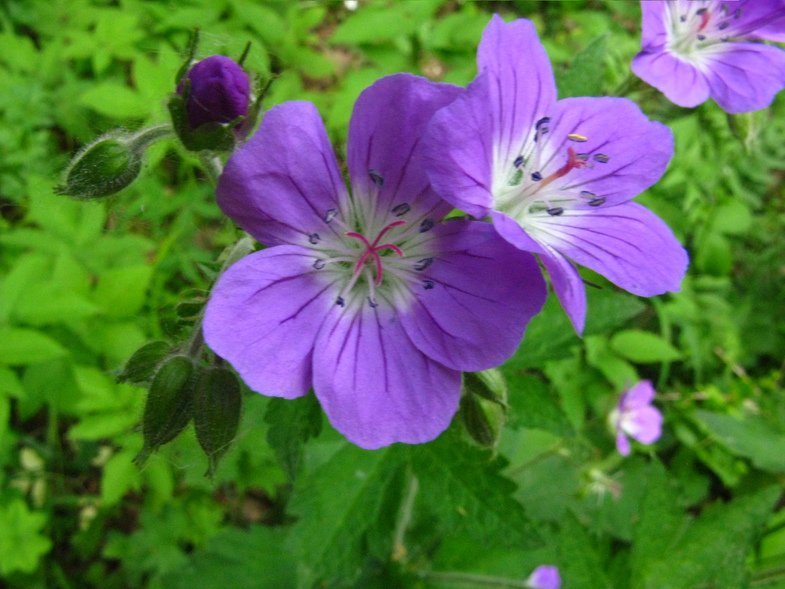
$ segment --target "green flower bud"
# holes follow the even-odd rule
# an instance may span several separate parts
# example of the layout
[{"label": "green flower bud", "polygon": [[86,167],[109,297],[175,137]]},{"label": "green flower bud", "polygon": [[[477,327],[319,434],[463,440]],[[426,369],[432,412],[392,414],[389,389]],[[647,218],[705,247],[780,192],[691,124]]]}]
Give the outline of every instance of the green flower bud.
[{"label": "green flower bud", "polygon": [[506,417],[507,401],[507,387],[501,372],[496,369],[475,373],[463,373],[463,395],[460,402],[459,415],[467,433],[474,442],[483,447],[494,448],[498,443]]},{"label": "green flower bud", "polygon": [[154,341],[146,344],[134,353],[127,362],[123,370],[117,378],[118,382],[124,382],[136,384],[144,383],[151,379],[155,373],[156,369],[161,362],[171,352],[171,345],[164,341]]},{"label": "green flower bud", "polygon": [[209,464],[206,476],[212,478],[216,469],[218,461],[229,448],[236,435],[242,410],[242,398],[240,382],[233,372],[224,368],[210,368],[202,373],[196,386],[194,398],[194,424],[198,441],[207,455]]},{"label": "green flower bud", "polygon": [[92,199],[104,197],[118,192],[132,183],[141,171],[142,163],[141,157],[132,151],[122,134],[113,132],[100,138],[80,151],[73,159],[65,173],[63,183],[54,189],[57,194],[65,195],[78,199]]},{"label": "green flower bud", "polygon": [[194,384],[196,368],[193,360],[187,356],[177,355],[166,360],[156,373],[151,384],[144,410],[142,428],[144,439],[144,447],[134,460],[139,464],[143,463],[152,451],[174,439],[186,426],[192,417]]},{"label": "green flower bud", "polygon": [[149,145],[173,133],[170,125],[158,125],[130,134],[120,130],[111,131],[84,148],[74,157],[64,173],[63,183],[54,188],[56,193],[77,199],[86,200],[105,197],[118,192],[131,184],[138,176],[142,167],[144,154]]}]

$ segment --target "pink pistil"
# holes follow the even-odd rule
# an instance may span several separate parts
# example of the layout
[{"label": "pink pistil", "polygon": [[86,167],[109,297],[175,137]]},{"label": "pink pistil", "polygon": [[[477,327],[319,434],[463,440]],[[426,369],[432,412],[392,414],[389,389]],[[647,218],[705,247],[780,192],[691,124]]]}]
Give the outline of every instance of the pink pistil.
[{"label": "pink pistil", "polygon": [[705,28],[709,21],[711,16],[709,11],[707,11],[700,14],[701,19],[701,23],[698,29],[698,32],[701,32]]},{"label": "pink pistil", "polygon": [[573,169],[578,168],[588,167],[589,164],[585,161],[577,159],[575,149],[569,146],[568,151],[568,160],[563,166],[552,174],[542,180],[538,185],[538,190],[546,186],[555,180],[564,176]]},{"label": "pink pistil", "polygon": [[382,237],[394,227],[406,224],[406,221],[400,220],[392,223],[385,227],[377,236],[373,243],[369,242],[367,238],[361,234],[356,232],[347,232],[346,235],[360,240],[366,247],[366,251],[361,255],[356,264],[354,270],[354,274],[358,274],[369,257],[373,256],[376,269],[375,287],[381,284],[383,276],[383,266],[379,252],[385,250],[391,250],[400,257],[404,257],[403,251],[397,246],[393,244],[386,244],[378,245]]}]

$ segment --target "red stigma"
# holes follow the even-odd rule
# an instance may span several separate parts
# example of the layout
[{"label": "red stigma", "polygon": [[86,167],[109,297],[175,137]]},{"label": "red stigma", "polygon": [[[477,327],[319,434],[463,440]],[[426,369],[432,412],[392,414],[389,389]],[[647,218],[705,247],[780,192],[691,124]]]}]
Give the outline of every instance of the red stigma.
[{"label": "red stigma", "polygon": [[568,158],[566,164],[552,174],[542,180],[539,184],[538,190],[540,189],[557,179],[563,177],[573,169],[578,168],[578,169],[589,166],[588,162],[578,159],[574,148],[570,147],[568,149]]},{"label": "red stigma", "polygon": [[403,251],[396,245],[387,243],[387,244],[378,245],[382,237],[394,227],[406,224],[406,221],[400,220],[392,223],[388,225],[381,231],[373,242],[369,242],[367,238],[361,234],[356,232],[347,232],[346,235],[360,240],[367,248],[360,257],[357,262],[354,269],[355,274],[359,273],[367,259],[373,256],[376,269],[375,287],[381,284],[383,276],[383,268],[381,259],[379,252],[385,250],[391,250],[400,257],[404,257]]}]

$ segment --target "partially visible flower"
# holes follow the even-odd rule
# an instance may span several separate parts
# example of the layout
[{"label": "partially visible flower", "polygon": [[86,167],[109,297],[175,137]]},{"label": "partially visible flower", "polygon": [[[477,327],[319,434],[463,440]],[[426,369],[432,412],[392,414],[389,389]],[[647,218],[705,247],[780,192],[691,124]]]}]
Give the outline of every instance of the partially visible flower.
[{"label": "partially visible flower", "polygon": [[785,51],[774,46],[749,42],[758,39],[785,41],[785,0],[674,0],[670,1],[642,1],[642,50],[632,61],[632,70],[636,75],[661,91],[675,104],[685,107],[694,107],[711,97],[728,113],[748,112],[768,107],[777,93],[785,87]]},{"label": "partially visible flower", "polygon": [[178,87],[178,93],[183,94],[187,84],[188,90],[186,104],[189,128],[195,129],[208,122],[229,123],[248,113],[251,90],[249,75],[233,59],[219,55],[214,55],[198,62],[192,66]]},{"label": "partially visible flower", "polygon": [[536,568],[529,577],[526,582],[527,586],[533,589],[560,589],[561,585],[561,580],[557,566],[541,565]]},{"label": "partially visible flower", "polygon": [[579,334],[585,324],[586,296],[583,281],[570,259],[597,272],[624,289],[641,296],[653,296],[669,291],[678,291],[688,263],[687,254],[665,223],[644,207],[629,201],[661,178],[673,153],[673,135],[666,126],[649,120],[632,101],[622,98],[569,98],[557,101],[556,86],[548,57],[531,22],[523,19],[507,24],[495,15],[484,32],[478,52],[478,76],[461,97],[435,115],[425,135],[425,153],[429,176],[436,191],[455,206],[480,219],[490,215],[499,234],[519,249],[538,253],[549,273],[555,291]]},{"label": "partially visible flower", "polygon": [[616,445],[619,452],[625,456],[630,454],[631,448],[628,436],[643,444],[650,444],[658,440],[661,435],[663,417],[659,410],[652,406],[655,393],[652,383],[648,381],[641,381],[622,394],[617,406],[611,414],[609,418],[611,424],[616,433]]},{"label": "partially visible flower", "polygon": [[500,239],[490,224],[465,220],[440,221],[453,208],[432,191],[422,163],[421,132],[435,112],[456,98],[463,89],[404,74],[383,78],[361,93],[352,113],[346,153],[351,194],[347,191],[325,128],[313,104],[292,101],[269,109],[255,135],[231,156],[217,186],[218,203],[224,212],[258,240],[270,248],[249,255],[230,267],[217,282],[205,311],[204,332],[209,347],[231,363],[252,390],[268,395],[295,399],[313,389],[333,426],[358,446],[372,450],[395,442],[420,443],[433,439],[448,426],[459,405],[462,371],[480,371],[500,364],[517,349],[529,319],[540,310],[547,293],[536,259]]}]

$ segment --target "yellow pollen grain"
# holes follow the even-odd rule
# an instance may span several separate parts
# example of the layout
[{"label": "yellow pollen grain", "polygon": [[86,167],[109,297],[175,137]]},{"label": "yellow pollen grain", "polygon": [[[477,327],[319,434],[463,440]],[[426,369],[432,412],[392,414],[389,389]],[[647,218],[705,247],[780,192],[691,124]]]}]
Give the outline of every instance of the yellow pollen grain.
[{"label": "yellow pollen grain", "polygon": [[568,137],[570,140],[578,142],[584,142],[588,140],[588,138],[584,136],[577,134],[569,134]]}]

